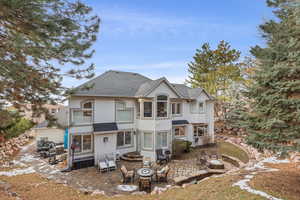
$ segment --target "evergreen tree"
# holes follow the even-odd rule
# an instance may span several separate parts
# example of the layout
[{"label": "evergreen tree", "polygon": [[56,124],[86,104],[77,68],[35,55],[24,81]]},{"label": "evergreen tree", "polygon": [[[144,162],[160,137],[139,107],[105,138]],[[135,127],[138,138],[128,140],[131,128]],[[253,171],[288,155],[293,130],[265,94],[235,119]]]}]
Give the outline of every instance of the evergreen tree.
[{"label": "evergreen tree", "polygon": [[250,101],[250,111],[245,116],[245,121],[240,122],[246,129],[249,135],[248,142],[259,149],[270,149],[274,151],[283,151],[297,148],[296,140],[300,138],[300,4],[298,0],[268,0],[267,4],[274,9],[274,13],[278,19],[268,21],[260,26],[262,36],[266,41],[267,45],[265,48],[258,46],[251,49],[251,52],[259,62],[254,77],[253,81],[246,94]]},{"label": "evergreen tree", "polygon": [[200,87],[204,88],[207,92],[214,96],[218,99],[225,100],[231,97],[230,96],[229,89],[234,82],[242,81],[240,70],[241,63],[238,62],[240,57],[240,53],[238,50],[232,49],[228,42],[221,41],[215,50],[211,49],[208,43],[202,45],[201,49],[197,49],[194,57],[192,62],[188,64],[189,69],[188,70],[189,74],[187,82],[193,87]]},{"label": "evergreen tree", "polygon": [[[78,1],[54,0],[0,0],[0,99],[13,104],[15,108],[20,108],[22,104],[28,103],[32,104],[34,113],[42,112],[42,104],[57,101],[55,100],[67,90],[61,85],[61,81],[64,76],[70,76],[76,78],[90,77],[93,76],[93,65],[83,67],[87,59],[91,57],[94,52],[91,47],[96,39],[100,21],[98,17],[91,15],[91,8]],[[70,64],[66,67],[62,67],[68,64]]]}]

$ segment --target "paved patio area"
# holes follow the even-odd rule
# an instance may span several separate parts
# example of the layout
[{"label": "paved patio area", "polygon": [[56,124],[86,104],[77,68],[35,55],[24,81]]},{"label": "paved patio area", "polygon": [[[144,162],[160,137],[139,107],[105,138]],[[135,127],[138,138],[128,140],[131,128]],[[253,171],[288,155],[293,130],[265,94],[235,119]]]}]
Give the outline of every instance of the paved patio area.
[{"label": "paved patio area", "polygon": [[[60,172],[62,168],[61,164],[55,165],[49,165],[46,160],[40,159],[35,151],[35,145],[31,145],[21,151],[14,161],[15,164],[25,168],[25,170],[31,170],[30,173],[36,173],[60,183],[63,184],[69,185],[77,189],[92,191],[104,191],[106,195],[127,194],[131,193],[118,190],[118,186],[123,184],[122,181],[122,176],[119,169],[109,172],[101,173],[94,167],[85,168],[64,173]],[[167,183],[158,183],[154,182],[152,186],[164,187],[167,185],[171,185],[174,183],[173,179],[177,177],[189,176],[198,172],[204,167],[198,167],[197,163],[196,156],[201,154],[202,150],[208,153],[216,151],[215,147],[208,147],[206,148],[197,148],[192,150],[192,152],[184,154],[180,157],[173,159],[168,163],[170,170]],[[140,162],[131,162],[121,161],[118,166],[125,165],[128,170],[136,170],[142,167]],[[137,174],[133,185],[138,185],[138,177]],[[233,167],[226,163],[225,164],[225,168],[229,169]],[[155,168],[161,168],[162,166],[157,165]]]}]

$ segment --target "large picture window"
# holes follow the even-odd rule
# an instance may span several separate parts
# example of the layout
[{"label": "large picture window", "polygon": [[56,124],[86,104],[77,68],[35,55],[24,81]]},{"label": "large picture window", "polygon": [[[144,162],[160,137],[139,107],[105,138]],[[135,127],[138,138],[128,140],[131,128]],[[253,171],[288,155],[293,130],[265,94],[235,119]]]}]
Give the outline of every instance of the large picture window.
[{"label": "large picture window", "polygon": [[168,115],[168,97],[164,95],[160,95],[158,96],[157,97],[157,117],[167,117]]},{"label": "large picture window", "polygon": [[122,147],[131,146],[132,144],[132,132],[130,131],[121,131],[123,132],[118,132],[117,135],[117,145],[118,147]]},{"label": "large picture window", "polygon": [[167,143],[168,139],[168,132],[157,132],[157,147],[160,148],[167,148],[168,146],[168,141]]},{"label": "large picture window", "polygon": [[73,136],[73,141],[72,141],[73,143],[72,144],[74,148],[74,152],[77,153],[88,152],[92,151],[92,135],[77,135]]},{"label": "large picture window", "polygon": [[152,117],[152,102],[145,102],[143,103],[144,105],[144,117]]},{"label": "large picture window", "polygon": [[132,108],[128,108],[126,107],[126,103],[124,102],[116,102],[116,121],[119,122],[132,122],[133,120],[133,110]]},{"label": "large picture window", "polygon": [[152,149],[153,145],[153,141],[152,132],[144,132],[143,135],[143,147],[146,149]]}]

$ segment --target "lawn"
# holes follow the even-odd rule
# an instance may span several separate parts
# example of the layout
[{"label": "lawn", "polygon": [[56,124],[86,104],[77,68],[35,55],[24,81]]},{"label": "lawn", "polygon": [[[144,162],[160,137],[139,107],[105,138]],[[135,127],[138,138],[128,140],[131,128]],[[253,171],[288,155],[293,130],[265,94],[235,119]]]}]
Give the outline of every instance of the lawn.
[{"label": "lawn", "polygon": [[224,142],[221,141],[217,143],[218,147],[218,150],[220,154],[224,154],[237,158],[243,162],[246,163],[250,160],[249,159],[248,154],[243,150],[235,145],[231,144],[232,143]]},{"label": "lawn", "polygon": [[[84,200],[107,200],[111,199],[118,200],[137,200],[141,199],[148,200],[198,200],[204,200],[208,199],[219,200],[265,200],[262,197],[251,194],[236,187],[232,187],[232,184],[242,177],[238,176],[239,175],[219,177],[214,177],[203,181],[199,184],[192,185],[185,188],[173,189],[167,191],[160,195],[131,195],[116,197],[109,197],[85,195],[83,192],[79,192],[69,187],[62,184],[58,184],[44,178],[43,178],[37,174],[29,174],[27,175],[23,175],[12,177],[0,177],[0,179],[11,186],[8,190],[15,192],[21,199],[40,200],[51,200],[55,199],[66,200],[70,199],[75,200],[79,199]],[[12,199],[3,193],[3,189],[0,185],[0,199]]]}]

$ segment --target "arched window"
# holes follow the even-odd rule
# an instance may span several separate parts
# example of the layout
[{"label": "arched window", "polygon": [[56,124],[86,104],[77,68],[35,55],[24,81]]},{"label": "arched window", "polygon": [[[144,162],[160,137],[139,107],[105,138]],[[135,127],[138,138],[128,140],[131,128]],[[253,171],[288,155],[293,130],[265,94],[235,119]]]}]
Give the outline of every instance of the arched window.
[{"label": "arched window", "polygon": [[164,95],[158,95],[156,101],[157,99],[157,117],[168,117],[168,96]]}]

